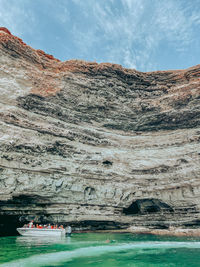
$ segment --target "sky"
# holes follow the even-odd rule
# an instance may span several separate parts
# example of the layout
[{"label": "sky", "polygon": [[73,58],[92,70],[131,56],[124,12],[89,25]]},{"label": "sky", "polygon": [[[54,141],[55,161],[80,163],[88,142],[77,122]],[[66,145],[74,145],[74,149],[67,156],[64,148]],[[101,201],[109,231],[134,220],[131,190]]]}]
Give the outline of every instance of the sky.
[{"label": "sky", "polygon": [[195,65],[200,64],[200,0],[0,0],[0,26],[6,27],[15,35],[23,39],[24,42],[36,49],[41,49],[59,59],[63,61],[71,59],[78,59],[100,63],[107,62],[119,64],[127,68],[132,68],[142,71],[147,71],[177,69],[184,69]]}]

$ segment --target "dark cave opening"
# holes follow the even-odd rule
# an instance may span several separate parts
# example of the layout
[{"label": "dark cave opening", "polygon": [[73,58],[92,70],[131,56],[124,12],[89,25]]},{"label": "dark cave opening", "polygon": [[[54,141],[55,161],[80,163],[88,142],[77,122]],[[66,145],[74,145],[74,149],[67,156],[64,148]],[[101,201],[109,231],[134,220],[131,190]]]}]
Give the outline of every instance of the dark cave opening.
[{"label": "dark cave opening", "polygon": [[124,208],[123,211],[124,214],[128,215],[132,214],[136,214],[140,213],[140,210],[138,205],[138,201],[136,201],[132,203],[128,208]]},{"label": "dark cave opening", "polygon": [[[36,195],[16,195],[11,199],[7,201],[0,201],[0,209],[3,208],[2,210],[6,209],[5,215],[3,211],[1,211],[0,220],[0,236],[11,236],[18,235],[18,232],[15,230],[19,227],[22,227],[23,225],[28,223],[30,220],[34,220],[35,218],[39,218],[38,221],[39,222],[43,223],[43,221],[46,222],[43,218],[46,216],[42,215],[37,215],[37,216],[30,214],[27,212],[29,208],[27,207],[32,207],[32,205],[37,205],[37,201],[41,202],[46,200],[43,198],[39,197]],[[13,211],[8,211],[10,206],[12,210],[14,206],[15,207],[14,216],[12,212]],[[40,203],[42,204],[38,204],[38,206],[43,207],[47,206],[46,205],[45,203]],[[27,210],[23,213],[24,208]]]},{"label": "dark cave opening", "polygon": [[108,166],[112,166],[113,163],[111,161],[107,160],[106,160],[102,162],[104,164],[102,165]]},{"label": "dark cave opening", "polygon": [[16,229],[23,226],[23,222],[21,222],[19,218],[21,216],[13,215],[0,215],[0,236],[13,236],[18,235],[18,233]]},{"label": "dark cave opening", "polygon": [[124,208],[122,212],[126,215],[136,215],[143,214],[154,213],[158,212],[163,211],[173,212],[173,209],[169,205],[162,201],[158,199],[153,199],[139,199],[133,202],[128,208]]}]

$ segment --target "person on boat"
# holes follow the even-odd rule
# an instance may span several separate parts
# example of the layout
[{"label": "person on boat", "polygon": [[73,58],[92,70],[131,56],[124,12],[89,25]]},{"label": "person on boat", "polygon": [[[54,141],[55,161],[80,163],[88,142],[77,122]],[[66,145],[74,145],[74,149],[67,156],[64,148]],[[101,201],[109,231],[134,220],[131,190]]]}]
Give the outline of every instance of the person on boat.
[{"label": "person on boat", "polygon": [[33,219],[28,225],[29,228],[33,228]]},{"label": "person on boat", "polygon": [[71,236],[71,234],[72,230],[70,225],[68,225],[67,230],[67,236]]},{"label": "person on boat", "polygon": [[51,229],[51,225],[49,223],[47,227],[49,229]]}]

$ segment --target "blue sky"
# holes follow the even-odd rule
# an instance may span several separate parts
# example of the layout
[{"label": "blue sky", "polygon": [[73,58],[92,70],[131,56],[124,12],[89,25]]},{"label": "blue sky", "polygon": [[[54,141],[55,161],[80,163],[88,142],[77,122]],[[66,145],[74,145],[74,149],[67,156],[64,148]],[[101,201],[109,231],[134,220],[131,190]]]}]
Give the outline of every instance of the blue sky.
[{"label": "blue sky", "polygon": [[34,48],[41,49],[50,54],[62,60],[77,59],[81,59],[89,61],[116,63],[128,68],[134,68],[140,71],[145,71],[175,69],[183,69],[200,63],[200,0],[0,0],[0,25],[8,28],[13,34],[18,36]]}]

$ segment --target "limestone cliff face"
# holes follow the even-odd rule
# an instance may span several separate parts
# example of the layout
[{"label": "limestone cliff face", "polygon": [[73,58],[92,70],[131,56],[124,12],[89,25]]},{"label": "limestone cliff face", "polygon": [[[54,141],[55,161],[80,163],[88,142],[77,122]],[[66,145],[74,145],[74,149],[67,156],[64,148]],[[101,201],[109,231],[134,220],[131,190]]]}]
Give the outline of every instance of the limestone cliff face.
[{"label": "limestone cliff face", "polygon": [[200,225],[200,65],[184,70],[151,72],[145,73],[123,68],[119,65],[106,63],[100,64],[74,60],[62,62],[40,50],[36,50],[24,44],[22,40],[14,36],[6,28],[0,28],[0,194],[0,226],[19,221],[23,223],[31,218],[38,222],[70,223],[80,229],[124,227],[130,225],[157,227],[167,227],[171,225]]}]

